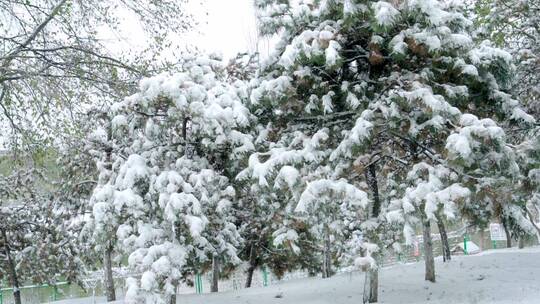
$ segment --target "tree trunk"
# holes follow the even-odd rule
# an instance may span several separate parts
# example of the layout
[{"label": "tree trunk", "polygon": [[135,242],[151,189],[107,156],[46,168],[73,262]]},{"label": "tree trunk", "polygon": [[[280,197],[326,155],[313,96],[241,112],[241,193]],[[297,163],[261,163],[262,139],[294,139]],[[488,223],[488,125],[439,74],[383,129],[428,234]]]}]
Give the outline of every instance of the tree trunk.
[{"label": "tree trunk", "polygon": [[507,221],[503,216],[502,221],[503,226],[506,236],[507,249],[512,247],[512,243],[511,236],[508,226]]},{"label": "tree trunk", "polygon": [[257,256],[255,244],[252,243],[250,247],[249,267],[247,271],[247,276],[245,286],[246,288],[250,288],[252,284],[253,275],[255,270],[257,266]]},{"label": "tree trunk", "polygon": [[217,255],[214,255],[212,258],[212,279],[211,292],[218,292],[219,269],[219,259]]},{"label": "tree trunk", "polygon": [[441,239],[441,243],[443,259],[444,262],[452,260],[451,259],[451,252],[447,234],[444,222],[444,220],[438,211],[436,214],[435,212],[439,232]]},{"label": "tree trunk", "polygon": [[324,241],[323,258],[322,277],[324,278],[328,278],[332,276],[331,254],[331,248],[330,250],[331,245],[330,241],[329,230],[327,226],[325,226],[324,231]]},{"label": "tree trunk", "polygon": [[[374,266],[376,267],[371,267],[366,274],[366,278],[367,282],[365,283],[368,287],[367,290],[364,290],[364,300],[363,298],[364,303],[374,303],[378,302],[378,266]],[[374,255],[376,256],[371,256],[374,258],[378,255]]]},{"label": "tree trunk", "polygon": [[169,300],[169,304],[176,304],[176,296],[178,285],[175,284],[174,290],[174,294],[170,295]]},{"label": "tree trunk", "polygon": [[[103,265],[102,265],[104,273],[104,284],[106,296],[108,302],[116,301],[115,285],[114,282],[112,268],[112,262],[113,246],[112,241],[109,240],[105,245],[106,246],[105,250],[103,254]],[[106,158],[105,156],[105,168],[109,171],[107,175],[107,179],[110,179],[112,175],[112,161],[111,161],[113,149],[112,145],[105,147]],[[112,140],[112,126],[110,121],[107,126],[108,140]],[[103,180],[99,182],[104,183]]]},{"label": "tree trunk", "polygon": [[11,254],[9,246],[9,242],[6,231],[2,229],[2,235],[4,239],[4,246],[10,280],[13,288],[13,292],[14,302],[16,304],[21,304],[20,285],[15,266],[15,264],[11,257]]},{"label": "tree trunk", "polygon": [[435,282],[435,268],[433,252],[433,246],[431,236],[431,230],[430,221],[427,217],[424,211],[424,207],[422,206],[420,211],[422,219],[423,233],[424,256],[425,264],[425,280]]},{"label": "tree trunk", "polygon": [[[369,265],[365,264],[361,266],[362,272],[367,272],[369,269]],[[366,257],[366,251],[365,249],[361,249],[360,254],[361,257]]]},{"label": "tree trunk", "polygon": [[334,273],[332,265],[332,259],[331,244],[329,231],[328,230],[325,241],[325,246],[327,271],[327,277],[329,277],[333,276]]},{"label": "tree trunk", "polygon": [[[381,205],[378,188],[378,184],[376,172],[376,163],[371,163],[368,167],[365,173],[366,180],[372,194],[373,198],[373,203],[371,212],[371,216],[372,220],[376,220],[380,214]],[[364,303],[374,303],[378,302],[378,266],[375,267],[370,267],[370,268],[367,274],[367,282],[364,283],[369,285],[368,286],[367,290],[364,290]],[[371,242],[376,243],[379,243],[377,232],[373,231],[371,236],[369,237]],[[377,253],[371,255],[376,261]]]},{"label": "tree trunk", "polygon": [[537,235],[536,233],[538,243],[540,243],[540,229],[536,224],[534,218],[534,217],[531,212],[528,208],[526,208],[526,212],[529,218],[529,220],[533,227],[536,229],[537,233]]},{"label": "tree trunk", "polygon": [[105,278],[105,285],[106,291],[107,302],[116,301],[116,298],[114,282],[112,268],[112,254],[113,248],[110,242],[105,250],[104,256],[103,263]]},{"label": "tree trunk", "polygon": [[257,268],[251,265],[250,265],[247,271],[247,275],[246,279],[245,288],[250,288],[252,284],[252,282],[254,271]]},{"label": "tree trunk", "polygon": [[518,243],[518,247],[519,249],[523,249],[525,246],[525,238],[523,235],[519,237]]},{"label": "tree trunk", "polygon": [[480,236],[480,246],[482,251],[486,250],[488,248],[485,243],[485,235],[484,228],[480,227],[480,232],[479,230]]},{"label": "tree trunk", "polygon": [[376,218],[379,216],[380,212],[381,205],[379,195],[378,187],[378,183],[376,173],[376,169],[375,164],[370,164],[366,173],[366,179],[371,191],[373,196],[373,201],[372,212],[371,217]]}]

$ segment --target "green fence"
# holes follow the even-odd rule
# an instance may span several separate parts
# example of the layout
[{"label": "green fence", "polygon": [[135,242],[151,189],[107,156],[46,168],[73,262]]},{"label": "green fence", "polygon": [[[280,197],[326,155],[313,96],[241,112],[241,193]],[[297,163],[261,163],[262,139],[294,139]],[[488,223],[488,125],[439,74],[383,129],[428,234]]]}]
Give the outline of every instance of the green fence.
[{"label": "green fence", "polygon": [[[39,303],[60,300],[60,289],[64,288],[69,287],[70,284],[66,282],[59,282],[58,284],[52,285],[45,284],[41,285],[32,285],[24,286],[20,288],[21,297],[22,297],[35,303]],[[13,288],[0,288],[0,304],[9,303],[13,302]]]}]

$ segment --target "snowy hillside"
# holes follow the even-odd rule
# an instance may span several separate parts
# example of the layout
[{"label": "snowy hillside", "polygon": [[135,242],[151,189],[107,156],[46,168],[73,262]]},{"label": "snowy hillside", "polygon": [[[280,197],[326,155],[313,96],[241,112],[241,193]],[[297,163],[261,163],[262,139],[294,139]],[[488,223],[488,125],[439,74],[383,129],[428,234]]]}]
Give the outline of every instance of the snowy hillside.
[{"label": "snowy hillside", "polygon": [[[518,303],[527,304],[540,303],[540,247],[525,249],[508,249],[490,250],[477,255],[456,257],[449,263],[443,263],[441,259],[436,260],[438,272],[436,284],[424,281],[424,266],[423,262],[391,266],[380,271],[380,303],[476,303],[480,304],[495,303]],[[362,296],[364,273],[357,272],[339,275],[328,279],[313,278],[289,281],[267,287],[254,288],[215,294],[193,295],[178,296],[177,303],[188,304],[276,304],[281,303],[310,304],[324,304],[328,303],[351,304],[362,303]],[[91,298],[67,301],[54,302],[58,304],[81,304],[92,303]],[[98,299],[97,303],[104,303],[104,299]]]}]

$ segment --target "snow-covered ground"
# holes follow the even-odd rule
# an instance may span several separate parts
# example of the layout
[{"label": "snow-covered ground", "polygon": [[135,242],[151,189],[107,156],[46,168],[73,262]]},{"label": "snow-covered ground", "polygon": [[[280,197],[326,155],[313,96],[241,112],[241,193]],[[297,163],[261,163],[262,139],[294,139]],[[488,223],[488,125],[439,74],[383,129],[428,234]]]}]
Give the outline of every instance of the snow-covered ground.
[{"label": "snow-covered ground", "polygon": [[[480,304],[495,303],[518,303],[527,304],[540,303],[540,247],[521,249],[505,249],[491,250],[472,256],[454,256],[450,263],[444,263],[439,258],[436,262],[437,283],[424,282],[424,266],[423,262],[396,265],[380,269],[380,303],[476,303]],[[303,304],[324,304],[328,303],[347,304],[362,304],[364,274],[360,272],[336,275],[329,279],[312,278],[292,280],[266,287],[261,287],[213,294],[193,295],[182,295],[178,297],[178,303],[187,304],[282,304],[286,303]],[[91,299],[79,299],[75,300],[56,302],[64,304],[81,304],[92,303]],[[104,299],[95,302],[102,303]]]}]

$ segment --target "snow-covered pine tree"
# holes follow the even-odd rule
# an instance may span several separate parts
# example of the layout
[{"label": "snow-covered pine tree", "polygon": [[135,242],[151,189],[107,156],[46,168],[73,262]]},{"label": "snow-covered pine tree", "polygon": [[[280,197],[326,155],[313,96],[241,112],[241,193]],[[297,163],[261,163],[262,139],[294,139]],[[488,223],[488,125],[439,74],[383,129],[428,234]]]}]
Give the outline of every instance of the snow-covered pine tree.
[{"label": "snow-covered pine tree", "polygon": [[523,176],[520,186],[522,198],[525,204],[523,207],[525,212],[525,216],[530,221],[531,225],[535,228],[537,237],[540,243],[540,228],[537,224],[540,217],[540,134],[539,136],[540,130],[538,129],[531,131],[530,138],[521,144],[518,150],[519,157],[522,161],[520,164],[520,168],[522,168]]},{"label": "snow-covered pine tree", "polygon": [[[501,207],[500,213],[499,217],[506,226],[508,237],[518,240],[518,244],[521,249],[524,245],[525,239],[535,235],[540,241],[540,228],[537,224],[538,221],[540,202],[540,127],[525,128],[514,130],[510,130],[514,136],[514,142],[519,141],[515,148],[516,152],[516,159],[520,169],[518,177],[507,181],[501,188],[511,188],[514,190],[510,193],[498,194],[512,203]],[[507,244],[511,246],[511,242],[507,240]]]},{"label": "snow-covered pine tree", "polygon": [[[251,287],[254,271],[260,267],[268,267],[276,277],[280,278],[287,272],[301,269],[306,270],[313,275],[321,271],[321,266],[318,261],[321,250],[316,247],[316,237],[302,219],[290,216],[294,208],[278,188],[272,191],[265,187],[253,182],[248,176],[244,176],[248,171],[244,171],[238,178],[240,187],[239,192],[237,217],[240,224],[240,232],[244,241],[243,249],[240,253],[242,260],[248,262],[245,286]],[[285,240],[282,236],[288,232],[297,236],[288,238],[295,241]],[[283,228],[285,227],[295,227],[291,231]],[[259,146],[256,141],[255,146]]]},{"label": "snow-covered pine tree", "polygon": [[233,209],[233,201],[237,194],[233,182],[243,155],[253,149],[252,137],[242,132],[250,124],[250,113],[240,100],[246,97],[242,84],[238,82],[232,85],[222,81],[223,69],[218,58],[200,56],[200,58],[183,58],[183,72],[171,75],[162,74],[141,81],[139,92],[112,106],[112,136],[129,143],[123,151],[128,159],[121,164],[111,190],[115,208],[125,210],[115,233],[123,250],[129,255],[129,265],[142,274],[141,280],[129,279],[126,301],[130,302],[145,301],[149,303],[174,302],[177,284],[196,272],[203,271],[213,264],[216,289],[219,272],[219,264],[238,264],[237,250],[242,240],[237,230]]},{"label": "snow-covered pine tree", "polygon": [[[236,199],[238,206],[236,213],[237,220],[239,224],[241,236],[244,241],[242,248],[238,254],[241,259],[248,262],[245,286],[251,287],[254,271],[259,267],[269,267],[273,274],[280,278],[287,272],[297,269],[306,269],[313,274],[319,266],[314,261],[316,257],[312,245],[313,236],[307,229],[306,225],[295,219],[286,216],[294,206],[289,206],[287,201],[279,198],[280,191],[261,191],[261,186],[257,183],[252,183],[243,173],[237,177],[237,195]],[[234,58],[230,60],[226,68],[226,78],[228,82],[233,83],[239,80],[248,81],[254,78],[260,64],[258,54],[239,54]],[[296,243],[292,247],[290,243],[274,245],[274,232],[280,228],[284,218],[291,220],[291,224],[297,227],[297,232],[302,236],[301,241]],[[254,144],[256,150],[266,151],[266,145],[265,132],[263,127],[259,126],[249,130],[255,140]],[[294,253],[297,247],[309,250],[301,250],[305,252],[300,256]],[[246,167],[249,162],[248,158],[243,158],[240,167]],[[252,125],[256,126],[255,120]]]},{"label": "snow-covered pine tree", "polygon": [[474,0],[474,12],[477,17],[478,35],[494,42],[497,46],[506,48],[512,55],[517,67],[513,83],[512,91],[528,108],[529,113],[540,114],[540,69],[540,26],[540,1],[536,0],[520,1],[498,0],[492,1]]},{"label": "snow-covered pine tree", "polygon": [[[314,237],[305,224],[298,219],[287,217],[287,213],[295,206],[290,206],[286,200],[280,199],[280,191],[261,191],[261,186],[257,183],[252,183],[243,173],[237,177],[237,195],[236,199],[238,206],[236,213],[237,220],[244,243],[239,253],[239,257],[248,263],[245,287],[251,287],[254,271],[259,267],[268,267],[276,277],[282,277],[286,272],[301,269],[307,270],[311,274],[316,273],[320,267],[315,261],[317,252],[313,250],[313,243]],[[230,60],[226,67],[226,78],[229,83],[233,83],[239,80],[248,81],[254,78],[259,67],[259,54],[239,54],[234,58]],[[281,223],[286,218],[291,221],[290,225],[295,226],[299,236],[299,243],[274,244],[274,233],[281,227]],[[249,130],[255,140],[254,144],[256,150],[266,151],[265,144],[267,143],[263,126],[257,126]],[[244,157],[239,167],[246,167],[250,161]],[[299,247],[303,251],[302,255],[295,254]],[[255,120],[252,125],[256,126]],[[246,103],[249,109],[250,104]]]},{"label": "snow-covered pine tree", "polygon": [[362,191],[343,180],[333,181],[324,179],[321,179],[308,183],[298,200],[298,204],[295,210],[296,213],[301,213],[300,218],[304,220],[314,235],[319,235],[320,248],[322,248],[322,277],[327,278],[334,274],[333,261],[338,258],[343,251],[343,246],[351,237],[354,233],[360,230],[361,209],[366,207],[368,201],[366,192]]},{"label": "snow-covered pine tree", "polygon": [[[116,301],[116,294],[112,266],[114,261],[121,259],[123,250],[118,246],[117,229],[127,215],[122,208],[123,201],[116,195],[114,187],[119,168],[125,161],[125,150],[128,139],[113,136],[113,127],[117,122],[113,120],[108,108],[101,110],[95,110],[93,116],[98,123],[96,127],[87,135],[85,149],[94,157],[97,174],[97,180],[85,209],[90,212],[90,216],[85,218],[85,222],[81,232],[81,238],[83,243],[93,249],[92,251],[96,253],[103,269],[105,292],[108,301]],[[88,263],[93,263],[91,258]]]},{"label": "snow-covered pine tree", "polygon": [[[281,33],[277,51],[266,66],[251,95],[252,103],[259,107],[256,113],[272,142],[266,154],[259,153],[250,164],[253,177],[263,183],[285,165],[300,167],[301,176],[306,179],[320,179],[324,170],[327,177],[336,180],[343,178],[350,184],[365,182],[371,198],[370,220],[364,222],[361,228],[369,241],[376,244],[384,243],[386,223],[403,223],[406,242],[414,231],[407,221],[422,222],[426,247],[426,280],[435,281],[434,265],[430,247],[430,221],[435,219],[435,212],[442,208],[448,216],[458,211],[451,207],[464,199],[486,177],[499,174],[510,177],[516,168],[502,129],[497,126],[497,121],[533,122],[533,118],[521,109],[518,102],[505,92],[511,82],[511,55],[485,42],[475,44],[470,36],[472,23],[459,10],[441,1],[367,1],[357,0],[300,1],[294,4],[288,1],[261,0],[256,2],[261,12],[261,31],[268,34]],[[365,301],[377,302],[377,270],[371,267]],[[379,246],[367,246],[372,258],[380,253]],[[481,144],[488,144],[487,149],[481,149]]]},{"label": "snow-covered pine tree", "polygon": [[[494,42],[497,46],[504,47],[509,51],[516,66],[511,92],[518,96],[530,114],[536,117],[540,114],[540,78],[537,74],[540,70],[540,30],[538,26],[540,13],[540,1],[535,0],[516,2],[502,0],[490,1],[474,1],[474,13],[478,27],[477,36],[485,37]],[[512,136],[510,141],[518,147],[518,156],[521,172],[519,181],[509,181],[510,187],[525,191],[518,191],[507,199],[514,202],[512,210],[500,208],[496,216],[503,223],[507,236],[507,247],[512,245],[512,239],[519,239],[522,245],[522,240],[525,235],[535,231],[533,221],[529,224],[526,218],[530,218],[529,209],[532,205],[526,202],[535,196],[534,186],[528,174],[534,159],[534,153],[530,153],[531,148],[537,144],[535,139],[538,135],[538,123],[536,126],[523,128],[507,128]]]},{"label": "snow-covered pine tree", "polygon": [[[258,137],[255,141],[258,152],[251,155],[247,167],[237,178],[242,181],[251,181],[249,188],[251,195],[258,198],[257,205],[265,211],[253,214],[264,216],[260,220],[275,227],[272,236],[274,246],[288,248],[306,259],[299,264],[309,264],[314,252],[321,257],[319,269],[323,271],[323,277],[331,275],[332,251],[329,245],[332,238],[344,236],[344,227],[352,228],[351,215],[367,205],[367,194],[355,186],[333,176],[332,168],[325,164],[331,151],[324,144],[328,137],[325,129],[309,135],[299,131],[280,138],[271,132],[281,132],[268,121],[269,117],[259,111],[263,109],[259,106],[255,106],[254,114],[259,115]],[[301,234],[307,237],[319,236],[314,244],[306,244],[307,239],[301,239]],[[333,244],[332,248],[337,250],[341,241]],[[328,213],[335,214],[333,218],[328,216]],[[277,138],[279,142],[271,142]]]}]

